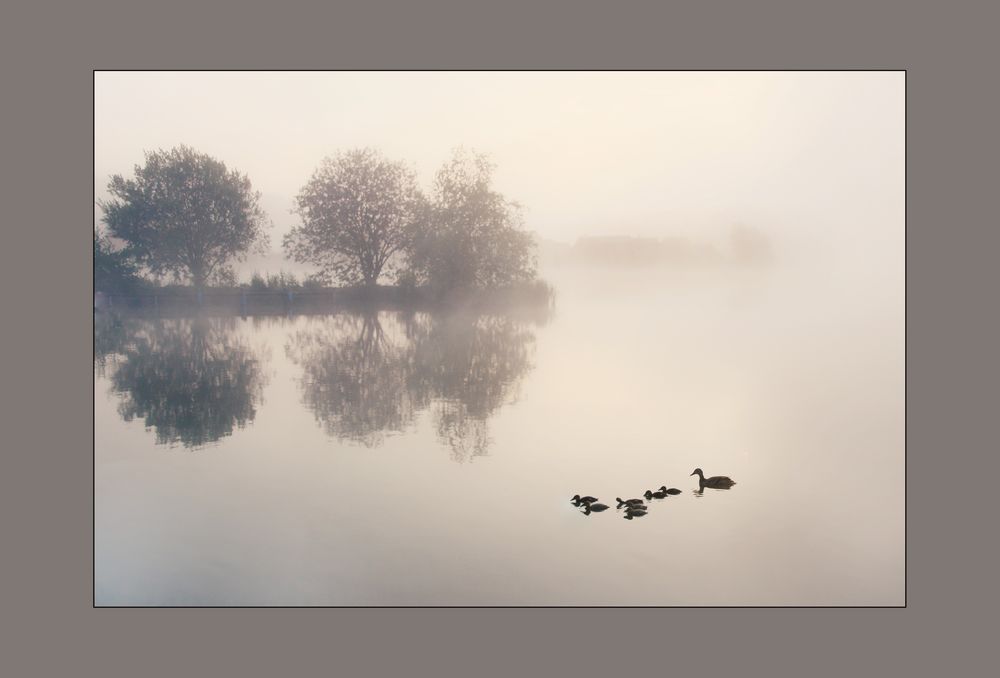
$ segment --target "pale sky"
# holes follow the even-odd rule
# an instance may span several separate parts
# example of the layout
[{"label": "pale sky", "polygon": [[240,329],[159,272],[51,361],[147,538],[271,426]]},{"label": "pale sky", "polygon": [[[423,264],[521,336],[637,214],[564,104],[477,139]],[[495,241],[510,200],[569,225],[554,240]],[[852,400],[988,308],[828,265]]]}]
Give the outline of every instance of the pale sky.
[{"label": "pale sky", "polygon": [[187,144],[249,175],[276,227],[271,232],[273,249],[298,218],[288,213],[295,195],[324,156],[354,147],[371,146],[414,167],[423,187],[429,188],[434,172],[459,144],[488,153],[497,164],[496,187],[525,206],[527,226],[544,238],[570,242],[583,235],[628,234],[654,236],[716,234],[739,222],[779,236],[843,236],[902,248],[904,210],[904,74],[900,72],[457,72],[339,72],[326,73],[252,72],[98,72],[95,87],[96,197],[103,198],[110,174],[131,172],[145,151]]}]

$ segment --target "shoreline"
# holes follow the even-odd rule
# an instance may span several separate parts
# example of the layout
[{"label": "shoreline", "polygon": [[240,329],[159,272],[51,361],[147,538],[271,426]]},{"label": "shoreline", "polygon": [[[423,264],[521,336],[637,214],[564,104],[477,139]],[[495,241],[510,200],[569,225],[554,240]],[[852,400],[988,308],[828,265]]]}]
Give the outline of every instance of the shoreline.
[{"label": "shoreline", "polygon": [[508,311],[515,308],[528,311],[533,315],[548,315],[554,303],[554,288],[542,280],[516,287],[487,290],[461,290],[442,295],[433,293],[430,289],[395,286],[358,287],[330,287],[314,289],[289,289],[265,290],[236,287],[212,287],[199,291],[189,287],[160,287],[130,294],[94,292],[94,312],[150,312],[175,316],[195,315],[205,313],[246,316],[265,315],[312,315],[350,311],[373,311],[450,312],[466,310],[487,311]]}]

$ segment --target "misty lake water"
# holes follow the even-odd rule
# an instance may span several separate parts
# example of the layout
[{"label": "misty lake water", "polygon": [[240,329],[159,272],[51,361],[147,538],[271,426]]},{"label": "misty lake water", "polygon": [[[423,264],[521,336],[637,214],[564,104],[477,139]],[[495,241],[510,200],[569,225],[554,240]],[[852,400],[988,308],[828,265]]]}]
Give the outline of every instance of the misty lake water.
[{"label": "misty lake water", "polygon": [[[151,315],[95,313],[95,580],[97,605],[896,605],[904,603],[904,353],[902,272],[824,271],[821,276],[778,268],[761,271],[642,273],[562,269],[545,274],[558,291],[551,314],[437,315],[389,312],[317,316],[161,318]],[[613,502],[665,485],[679,487],[683,494],[656,501],[644,519],[625,521]],[[735,488],[698,493],[693,468],[736,479]],[[575,493],[595,495],[613,509],[586,517],[568,501]]]}]

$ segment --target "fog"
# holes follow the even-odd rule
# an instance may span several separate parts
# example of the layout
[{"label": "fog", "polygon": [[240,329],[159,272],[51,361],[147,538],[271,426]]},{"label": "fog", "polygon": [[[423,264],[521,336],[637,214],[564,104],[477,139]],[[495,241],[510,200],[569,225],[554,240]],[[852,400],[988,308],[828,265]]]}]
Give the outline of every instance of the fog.
[{"label": "fog", "polygon": [[[116,307],[95,312],[95,586],[97,605],[899,605],[905,603],[905,332],[904,74],[900,73],[101,73],[96,74],[96,198],[102,199],[110,174],[131,172],[145,151],[187,144],[248,174],[273,222],[269,265],[294,269],[280,254],[281,237],[297,224],[292,201],[324,156],[366,145],[411,164],[425,190],[456,145],[487,153],[496,164],[495,186],[525,207],[525,225],[540,241],[540,274],[554,289],[554,302],[540,309],[430,306],[311,307],[289,292],[272,308],[149,302],[131,314]],[[625,521],[613,502],[664,484],[682,493],[653,501],[644,520]],[[567,500],[575,493],[598,495],[611,509],[585,516]],[[699,487],[693,468],[736,479],[732,490]]]},{"label": "fog", "polygon": [[411,164],[426,187],[454,147],[462,145],[489,154],[497,164],[496,188],[526,207],[527,226],[542,239],[570,242],[588,235],[687,236],[717,238],[736,222],[764,230],[793,250],[810,242],[826,254],[833,248],[893,257],[903,237],[904,74],[899,72],[527,72],[172,73],[100,72],[95,75],[95,192],[102,199],[110,174],[126,173],[143,160],[143,151],[188,144],[249,175],[273,221],[272,247],[295,222],[291,201],[324,156],[349,148],[371,146]]}]

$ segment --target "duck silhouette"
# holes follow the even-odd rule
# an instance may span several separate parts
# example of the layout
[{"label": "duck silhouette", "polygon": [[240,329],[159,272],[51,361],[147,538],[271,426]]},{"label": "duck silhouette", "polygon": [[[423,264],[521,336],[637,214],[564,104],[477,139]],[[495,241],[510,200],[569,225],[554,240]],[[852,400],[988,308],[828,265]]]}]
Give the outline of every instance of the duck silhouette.
[{"label": "duck silhouette", "polygon": [[638,518],[643,517],[647,515],[647,511],[642,509],[627,509],[624,514],[624,518],[630,520],[634,518]]},{"label": "duck silhouette", "polygon": [[643,495],[648,499],[655,498],[662,499],[668,496],[668,495],[664,488],[663,490],[658,490],[655,492],[648,490]]},{"label": "duck silhouette", "polygon": [[588,515],[592,512],[601,512],[606,510],[611,507],[600,503],[590,503],[585,505],[585,509],[584,514]]},{"label": "duck silhouette", "polygon": [[682,492],[679,488],[666,488],[665,486],[661,486],[660,490],[665,491],[669,495],[676,495]]},{"label": "duck silhouette", "polygon": [[724,489],[728,489],[737,483],[727,476],[713,476],[705,479],[702,469],[697,468],[689,475],[699,475],[699,484],[701,488],[710,487],[708,488]]},{"label": "duck silhouette", "polygon": [[641,499],[636,498],[624,500],[619,497],[616,497],[618,504],[617,508],[621,508],[624,506],[632,507],[635,506],[643,506],[645,502]]},{"label": "duck silhouette", "polygon": [[571,502],[578,506],[582,504],[587,504],[595,502],[598,500],[596,497],[588,496],[581,497],[579,494],[575,494],[571,500]]}]

